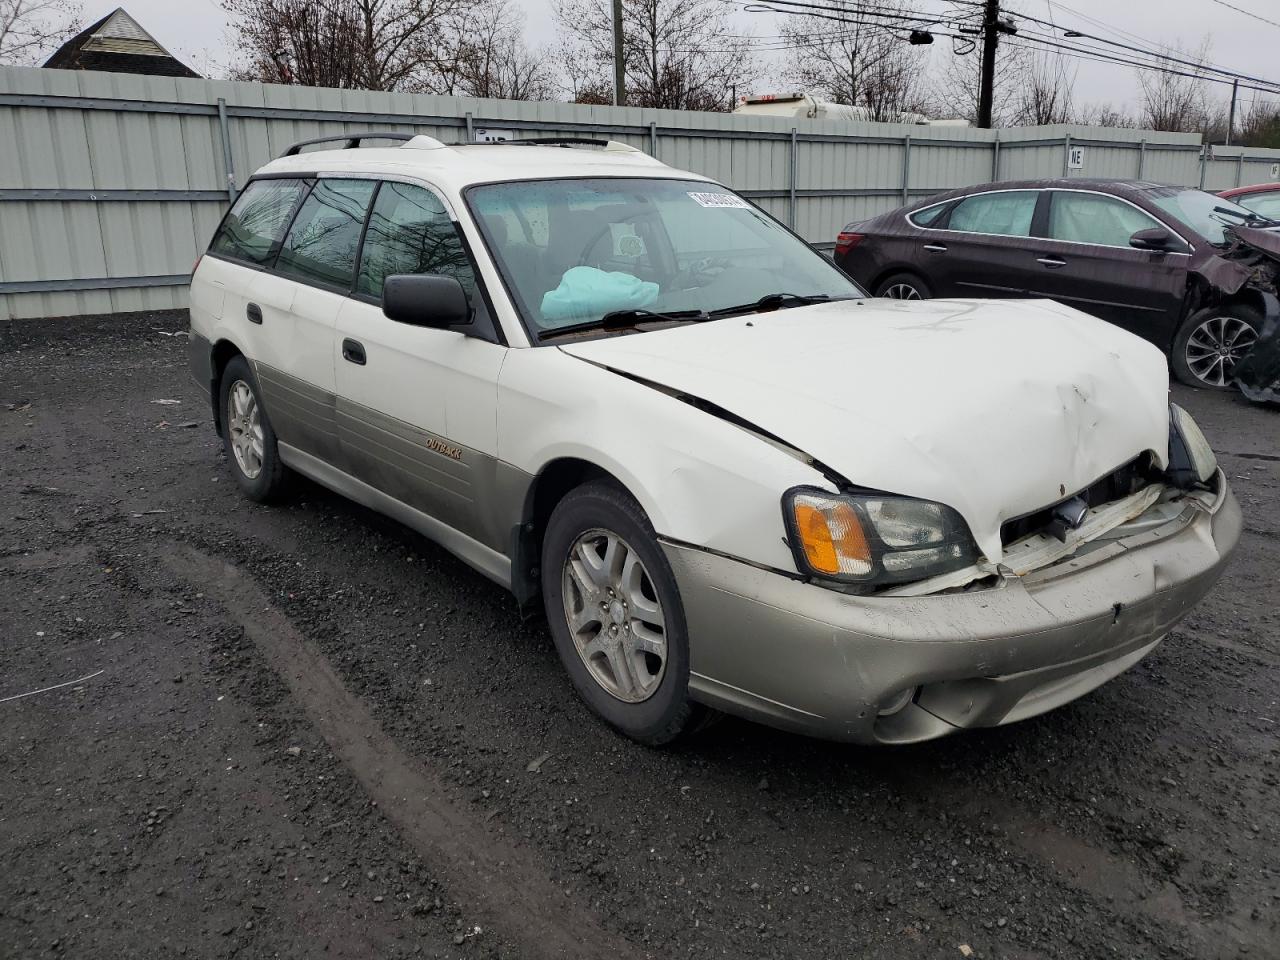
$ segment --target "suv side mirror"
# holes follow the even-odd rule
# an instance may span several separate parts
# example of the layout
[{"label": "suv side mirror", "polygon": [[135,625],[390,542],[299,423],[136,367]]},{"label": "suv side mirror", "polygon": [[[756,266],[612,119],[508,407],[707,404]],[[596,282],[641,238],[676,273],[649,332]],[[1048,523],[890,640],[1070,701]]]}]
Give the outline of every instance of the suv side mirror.
[{"label": "suv side mirror", "polygon": [[1168,231],[1160,227],[1151,227],[1136,232],[1130,237],[1129,244],[1132,248],[1161,252],[1166,252],[1171,245],[1173,238]]},{"label": "suv side mirror", "polygon": [[384,315],[395,321],[411,325],[435,328],[444,328],[471,323],[472,311],[466,294],[460,282],[456,278],[434,274],[418,275],[394,275],[386,278],[383,285],[382,307]]}]

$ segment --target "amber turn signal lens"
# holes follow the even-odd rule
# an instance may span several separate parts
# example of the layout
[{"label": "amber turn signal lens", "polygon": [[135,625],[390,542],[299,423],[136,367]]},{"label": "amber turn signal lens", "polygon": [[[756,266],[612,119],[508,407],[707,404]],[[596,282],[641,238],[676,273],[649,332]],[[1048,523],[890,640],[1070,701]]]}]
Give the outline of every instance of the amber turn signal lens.
[{"label": "amber turn signal lens", "polygon": [[844,502],[797,497],[794,506],[797,535],[810,568],[816,572],[834,575],[864,575],[870,572],[872,564],[871,552],[858,517],[852,506]]}]

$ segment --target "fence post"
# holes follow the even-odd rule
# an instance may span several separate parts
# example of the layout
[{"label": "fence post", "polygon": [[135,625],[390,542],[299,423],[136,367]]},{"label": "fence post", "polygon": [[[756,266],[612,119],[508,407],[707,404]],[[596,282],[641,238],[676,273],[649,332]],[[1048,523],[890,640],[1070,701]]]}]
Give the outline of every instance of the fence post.
[{"label": "fence post", "polygon": [[908,134],[904,136],[904,144],[902,178],[902,202],[905,206],[909,201],[909,191],[910,169],[911,149],[912,137]]},{"label": "fence post", "polygon": [[468,110],[465,114],[466,141],[469,143],[474,141],[473,114]]},{"label": "fence post", "polygon": [[1202,144],[1200,152],[1199,189],[1203,190],[1205,187],[1208,156],[1209,148],[1207,144]]},{"label": "fence post", "polygon": [[656,123],[652,120],[649,125],[650,153],[656,160],[658,157]]},{"label": "fence post", "polygon": [[1138,165],[1136,179],[1142,180],[1144,172],[1146,149],[1147,142],[1145,138],[1140,141],[1139,148]]},{"label": "fence post", "polygon": [[219,97],[217,101],[219,124],[219,130],[224,162],[228,197],[231,202],[235,201],[238,191],[236,186],[233,155],[231,146],[225,98]]},{"label": "fence post", "polygon": [[991,182],[999,181],[1001,141],[997,132],[993,144],[992,168],[991,177]]},{"label": "fence post", "polygon": [[1062,177],[1069,177],[1069,161],[1071,149],[1071,143],[1072,137],[1068,132],[1065,137],[1062,165]]},{"label": "fence post", "polygon": [[789,188],[788,226],[794,230],[796,218],[796,191],[798,144],[797,127],[792,127],[790,137]]},{"label": "fence post", "polygon": [[1244,147],[1241,145],[1241,151],[1237,158],[1236,181],[1236,187],[1243,185],[1243,170],[1245,157],[1244,154]]}]

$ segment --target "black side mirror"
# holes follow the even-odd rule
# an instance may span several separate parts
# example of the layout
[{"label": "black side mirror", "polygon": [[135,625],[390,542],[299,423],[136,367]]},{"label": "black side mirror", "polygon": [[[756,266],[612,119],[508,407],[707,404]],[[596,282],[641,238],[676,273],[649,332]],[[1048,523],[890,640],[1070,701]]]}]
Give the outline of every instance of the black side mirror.
[{"label": "black side mirror", "polygon": [[395,321],[423,327],[442,328],[468,324],[472,319],[472,311],[466,293],[458,280],[452,277],[433,274],[418,275],[394,275],[386,278],[383,286],[382,305],[384,315]]},{"label": "black side mirror", "polygon": [[1160,227],[1151,227],[1136,232],[1130,237],[1129,244],[1132,248],[1161,252],[1166,252],[1172,243],[1173,237],[1168,231]]}]

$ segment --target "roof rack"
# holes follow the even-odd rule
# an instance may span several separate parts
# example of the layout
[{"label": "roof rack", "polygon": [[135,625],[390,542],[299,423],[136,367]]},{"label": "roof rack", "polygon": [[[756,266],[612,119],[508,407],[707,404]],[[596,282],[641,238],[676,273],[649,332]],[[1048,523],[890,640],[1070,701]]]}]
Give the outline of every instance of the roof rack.
[{"label": "roof rack", "polygon": [[533,145],[571,147],[578,146],[596,146],[611,152],[643,152],[627,144],[619,141],[585,137],[530,137],[495,141],[493,145],[509,144],[514,145]]},{"label": "roof rack", "polygon": [[298,155],[304,147],[327,143],[343,143],[342,149],[357,149],[363,140],[388,140],[404,142],[411,141],[422,135],[396,131],[374,131],[360,134],[348,134],[317,138],[301,141],[290,146],[282,156],[291,156]]}]

